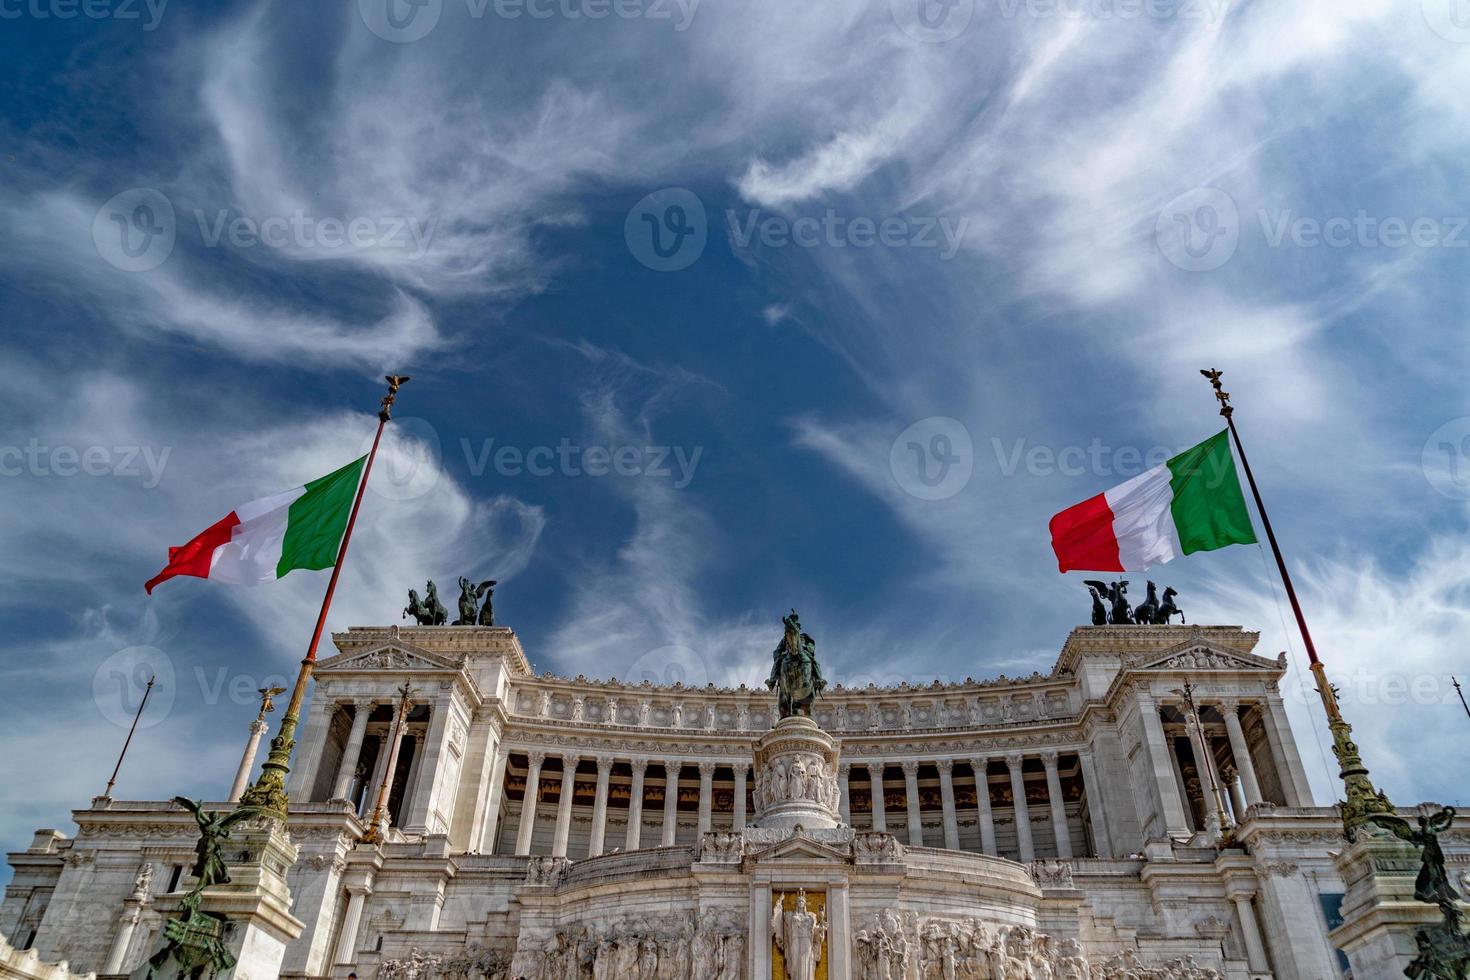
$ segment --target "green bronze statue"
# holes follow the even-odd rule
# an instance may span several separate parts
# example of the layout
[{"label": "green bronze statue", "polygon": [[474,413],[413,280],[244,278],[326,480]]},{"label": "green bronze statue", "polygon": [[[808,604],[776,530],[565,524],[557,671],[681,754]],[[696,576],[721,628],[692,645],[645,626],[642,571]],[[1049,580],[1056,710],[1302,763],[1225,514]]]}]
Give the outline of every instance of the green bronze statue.
[{"label": "green bronze statue", "polygon": [[200,830],[200,838],[196,846],[196,861],[191,872],[197,881],[193,891],[197,892],[216,884],[226,883],[230,881],[223,855],[223,843],[228,838],[230,829],[234,824],[260,814],[256,808],[242,807],[232,811],[220,811],[212,814],[204,811],[201,803],[181,796],[175,796],[172,800],[193,815]]},{"label": "green bronze statue", "polygon": [[811,636],[802,632],[798,615],[794,609],[783,619],[784,633],[782,640],[773,653],[773,667],[765,686],[777,690],[779,697],[779,713],[781,718],[795,716],[810,717],[815,699],[827,687],[815,656],[815,642]]}]

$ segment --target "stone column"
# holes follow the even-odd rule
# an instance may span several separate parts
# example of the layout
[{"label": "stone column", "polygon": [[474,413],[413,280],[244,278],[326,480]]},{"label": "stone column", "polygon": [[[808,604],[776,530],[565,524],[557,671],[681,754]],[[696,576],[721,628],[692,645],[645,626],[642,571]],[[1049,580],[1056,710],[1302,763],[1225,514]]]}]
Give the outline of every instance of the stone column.
[{"label": "stone column", "polygon": [[377,736],[378,744],[374,768],[369,784],[362,795],[362,799],[358,809],[360,818],[369,818],[376,804],[378,789],[382,785],[392,747],[390,741],[392,733],[392,722]]},{"label": "stone column", "polygon": [[1242,823],[1245,819],[1246,807],[1242,793],[1238,772],[1232,767],[1227,767],[1221,771],[1221,777],[1228,793],[1229,804],[1236,824]]},{"label": "stone column", "polygon": [[952,774],[953,761],[949,759],[939,759],[937,764],[940,777],[941,797],[943,816],[943,826],[944,846],[948,849],[959,850],[959,839]]},{"label": "stone column", "polygon": [[879,832],[886,832],[886,805],[883,787],[883,780],[885,765],[881,763],[871,763],[867,766],[870,777],[871,787],[871,806],[872,830]]},{"label": "stone column", "polygon": [[355,963],[357,936],[360,928],[362,912],[368,891],[365,887],[348,885],[347,888],[349,899],[344,915],[343,923],[334,956],[334,963],[338,965],[349,965]]},{"label": "stone column", "polygon": [[448,751],[449,719],[453,707],[451,695],[443,695],[432,701],[430,719],[425,738],[421,741],[422,751],[415,753],[412,805],[404,826],[415,829],[430,829],[431,816],[440,809],[436,793],[442,764]]},{"label": "stone column", "polygon": [[1227,896],[1235,906],[1246,949],[1249,969],[1252,974],[1265,973],[1271,969],[1252,903],[1254,891],[1233,883],[1227,887]]},{"label": "stone column", "polygon": [[359,759],[368,717],[371,713],[372,707],[371,702],[354,702],[354,718],[330,799],[347,799],[351,784]]},{"label": "stone column", "polygon": [[665,781],[665,794],[663,815],[662,846],[673,846],[676,840],[677,822],[678,781],[683,762],[675,760],[667,760],[664,764],[666,774]]},{"label": "stone column", "polygon": [[908,839],[910,846],[923,846],[922,822],[917,780],[918,761],[908,760],[901,763],[905,781],[907,822]]},{"label": "stone column", "polygon": [[249,736],[228,797],[227,802],[237,803],[243,794],[251,774],[261,738],[268,729],[266,722],[258,717],[252,721]]},{"label": "stone column", "polygon": [[612,758],[607,756],[598,756],[596,760],[597,768],[597,775],[594,806],[588,852],[588,857],[595,857],[603,853],[606,827],[606,820],[610,775],[613,762]]},{"label": "stone column", "polygon": [[1196,773],[1199,780],[1205,818],[1205,827],[1207,832],[1218,833],[1222,830],[1219,809],[1212,789],[1213,771],[1213,763],[1211,747],[1201,725],[1189,716],[1186,705],[1186,728],[1195,760]]},{"label": "stone column", "polygon": [[[405,725],[400,743],[400,759],[403,751],[403,742],[412,749],[404,782],[404,789],[399,809],[399,824],[407,827],[412,812],[410,808],[415,802],[415,790],[423,761],[423,736],[418,730],[409,728]],[[392,777],[390,777],[390,797],[391,795]]]},{"label": "stone column", "polygon": [[[1239,716],[1239,701],[1221,701],[1217,708],[1223,716],[1234,762],[1240,777],[1247,807],[1262,801],[1259,783],[1247,741],[1244,735]],[[1238,815],[1238,819],[1243,819],[1243,811]]]},{"label": "stone column", "polygon": [[1022,862],[1028,863],[1036,860],[1031,832],[1029,809],[1026,798],[1022,767],[1022,756],[1018,753],[1010,753],[1005,758],[1009,771],[1013,795],[1014,814],[1020,858]]},{"label": "stone column", "polygon": [[288,797],[293,802],[308,802],[325,746],[326,737],[338,706],[334,701],[314,696],[297,740],[294,758],[298,765],[288,776]]},{"label": "stone column", "polygon": [[1262,709],[1264,723],[1288,806],[1297,807],[1309,807],[1314,805],[1311,790],[1293,737],[1288,723],[1283,700],[1279,694],[1271,694],[1266,696]]},{"label": "stone column", "polygon": [[485,808],[477,834],[471,836],[478,841],[478,851],[483,854],[491,854],[495,852],[498,824],[504,796],[505,769],[508,761],[508,752],[504,745],[498,745],[495,750],[494,760],[490,772],[488,786],[482,791],[486,793]]},{"label": "stone column", "polygon": [[554,857],[563,857],[567,855],[577,765],[580,757],[575,752],[562,755],[563,768],[552,855]]},{"label": "stone column", "polygon": [[124,908],[119,921],[118,931],[114,937],[103,971],[104,974],[124,974],[126,956],[141,915],[142,902],[135,895],[124,901]]},{"label": "stone column", "polygon": [[1045,767],[1051,818],[1055,839],[1055,844],[1058,860],[1070,860],[1073,856],[1072,843],[1058,771],[1058,752],[1049,751],[1042,754],[1042,760]]},{"label": "stone column", "polygon": [[645,776],[648,760],[634,759],[631,763],[632,780],[624,850],[633,851],[640,848]]},{"label": "stone column", "polygon": [[1182,790],[1171,761],[1172,753],[1165,737],[1157,703],[1151,695],[1139,694],[1136,702],[1142,725],[1147,764],[1152,771],[1159,806],[1160,832],[1166,836],[1184,836],[1191,831],[1181,797]]},{"label": "stone column", "polygon": [[698,815],[697,835],[701,836],[711,829],[712,813],[712,781],[716,766],[715,762],[704,761],[697,764],[700,778],[700,789]]},{"label": "stone column", "polygon": [[[392,811],[391,802],[393,785],[395,781],[397,768],[402,754],[402,744],[413,737],[409,734],[400,732],[400,737],[394,742],[391,731],[388,736],[388,756],[383,774],[383,784],[388,789],[383,798],[382,824],[376,828],[378,833],[385,836],[387,829],[392,823]],[[369,819],[376,819],[377,787],[372,792],[373,802],[369,805],[374,808]],[[407,799],[400,800],[400,815],[406,811]]]},{"label": "stone column", "polygon": [[850,776],[850,765],[845,763],[840,765],[838,778],[839,786],[839,806],[840,818],[845,825],[851,826],[851,818],[849,784]]},{"label": "stone column", "polygon": [[544,752],[528,752],[528,769],[515,850],[516,855],[529,855],[531,847],[536,816],[541,768],[546,756]]},{"label": "stone column", "polygon": [[1115,857],[1106,819],[1106,804],[1102,794],[1102,785],[1097,776],[1096,767],[1091,752],[1086,750],[1079,752],[1079,762],[1082,770],[1084,797],[1086,801],[1093,831],[1098,857]]},{"label": "stone column", "polygon": [[1177,740],[1175,736],[1169,735],[1168,740],[1168,751],[1170,755],[1174,774],[1174,784],[1177,788],[1177,794],[1186,817],[1186,824],[1191,830],[1196,829],[1192,804],[1189,796],[1187,783],[1179,753]]},{"label": "stone column", "polygon": [[998,856],[991,803],[988,776],[988,759],[984,757],[977,757],[970,760],[975,775],[977,811],[980,828],[982,853]]},{"label": "stone column", "polygon": [[737,831],[744,829],[747,821],[747,790],[748,768],[745,763],[737,763],[734,767],[734,785],[732,827]]}]

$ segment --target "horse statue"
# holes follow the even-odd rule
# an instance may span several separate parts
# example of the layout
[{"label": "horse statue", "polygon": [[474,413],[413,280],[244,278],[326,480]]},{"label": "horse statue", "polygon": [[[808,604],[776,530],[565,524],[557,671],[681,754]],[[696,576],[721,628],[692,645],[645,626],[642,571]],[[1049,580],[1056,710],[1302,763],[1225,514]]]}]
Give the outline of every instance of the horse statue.
[{"label": "horse statue", "polygon": [[433,616],[427,605],[422,603],[416,589],[408,589],[408,604],[402,612],[401,618],[413,617],[418,625],[434,625]]},{"label": "horse statue", "polygon": [[765,686],[778,691],[780,719],[794,716],[811,717],[813,703],[826,686],[816,659],[814,638],[802,631],[797,612],[793,609],[789,616],[783,617],[784,637],[773,653],[773,667]]},{"label": "horse statue", "polygon": [[1100,596],[1107,598],[1112,605],[1108,617],[1108,623],[1114,625],[1123,625],[1135,623],[1131,607],[1126,597],[1128,580],[1120,580],[1110,584],[1099,580],[1084,580],[1084,584],[1097,590]]},{"label": "horse statue", "polygon": [[430,618],[428,625],[444,625],[448,620],[448,611],[439,598],[435,584],[431,579],[426,583],[426,591],[424,606]]},{"label": "horse statue", "polygon": [[1163,598],[1153,621],[1155,624],[1168,625],[1173,615],[1179,615],[1182,624],[1186,622],[1183,611],[1178,607],[1174,601],[1177,591],[1171,587],[1165,587]]},{"label": "horse statue", "polygon": [[1092,609],[1091,613],[1092,625],[1098,626],[1107,624],[1108,618],[1107,607],[1103,604],[1101,595],[1095,587],[1089,585],[1088,589],[1092,599]]},{"label": "horse statue", "polygon": [[1146,585],[1147,591],[1146,600],[1134,609],[1134,622],[1141,624],[1155,624],[1159,622],[1157,618],[1160,605],[1155,582],[1147,581]]}]

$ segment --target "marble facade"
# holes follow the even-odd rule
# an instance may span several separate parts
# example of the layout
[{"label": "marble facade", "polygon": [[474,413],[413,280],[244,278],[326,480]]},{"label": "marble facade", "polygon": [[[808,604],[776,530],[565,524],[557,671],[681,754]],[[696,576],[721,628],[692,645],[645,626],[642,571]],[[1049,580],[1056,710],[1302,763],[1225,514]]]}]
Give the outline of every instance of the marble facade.
[{"label": "marble facade", "polygon": [[[1321,980],[1342,976],[1342,961],[1327,936],[1345,890],[1333,858],[1344,846],[1334,808],[1316,806],[1282,705],[1283,660],[1254,653],[1258,635],[1232,626],[1105,626],[1074,629],[1050,673],[1021,678],[827,690],[809,726],[776,725],[775,697],[763,688],[666,687],[534,674],[513,630],[500,627],[358,627],[333,637],[339,652],[319,665],[291,776],[291,914],[304,928],[286,948],[282,976],[337,977],[717,978],[771,978],[773,902],[802,890],[822,898],[825,943],[819,975],[837,980],[1016,976]],[[194,838],[192,817],[166,803],[98,799],[74,813],[76,836],[40,830],[29,848],[9,855],[15,874],[0,906],[0,934],[46,958],[107,975],[137,968],[186,882]],[[356,847],[384,777],[397,688],[407,680],[416,691],[393,770],[388,837],[381,847]],[[1218,786],[1237,845],[1219,848],[1212,788]],[[1203,727],[1187,726],[1178,691],[1190,680]],[[1470,862],[1470,843],[1452,830],[1445,847],[1461,870]]]}]

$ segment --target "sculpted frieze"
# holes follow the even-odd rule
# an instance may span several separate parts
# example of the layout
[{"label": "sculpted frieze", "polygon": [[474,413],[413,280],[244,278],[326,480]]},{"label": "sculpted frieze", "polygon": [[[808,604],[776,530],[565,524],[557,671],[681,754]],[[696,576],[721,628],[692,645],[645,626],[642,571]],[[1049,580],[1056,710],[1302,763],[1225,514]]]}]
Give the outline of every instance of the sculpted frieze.
[{"label": "sculpted frieze", "polygon": [[1197,964],[1191,957],[1148,966],[1131,950],[1105,959],[1089,960],[1077,939],[1058,939],[1024,926],[1003,926],[971,916],[938,916],[886,909],[858,926],[853,933],[853,963],[856,980],[926,980],[931,977],[960,980],[989,980],[993,978],[1050,978],[1054,980],[1223,980],[1223,974]]},{"label": "sculpted frieze", "polygon": [[522,936],[510,967],[510,975],[528,980],[685,980],[691,976],[707,980],[741,980],[745,977],[746,924],[736,914],[703,913],[698,915],[628,916],[618,921],[576,924],[543,936]]}]

